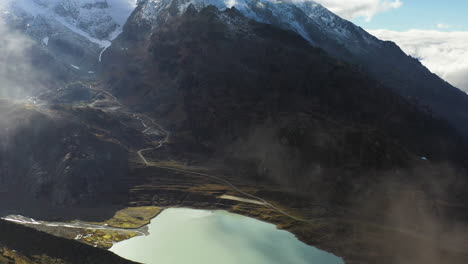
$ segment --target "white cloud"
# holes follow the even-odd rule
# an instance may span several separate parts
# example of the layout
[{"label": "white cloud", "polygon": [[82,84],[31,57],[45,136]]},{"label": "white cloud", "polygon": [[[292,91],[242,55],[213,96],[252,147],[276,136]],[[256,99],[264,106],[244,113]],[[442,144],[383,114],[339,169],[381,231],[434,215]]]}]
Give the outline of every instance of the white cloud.
[{"label": "white cloud", "polygon": [[400,0],[314,0],[321,4],[335,13],[347,19],[351,19],[359,17],[364,17],[369,22],[372,18],[372,17],[379,13],[393,9],[399,8],[404,3]]},{"label": "white cloud", "polygon": [[468,32],[446,32],[427,30],[412,30],[404,32],[399,32],[387,30],[370,30],[369,32],[379,38],[396,42],[407,54],[420,59],[422,63],[432,71],[455,86],[468,93]]},{"label": "white cloud", "polygon": [[436,27],[439,29],[447,29],[451,27],[451,25],[446,24],[442,23],[438,23],[437,25],[436,23]]},{"label": "white cloud", "polygon": [[51,84],[47,69],[37,68],[37,60],[42,57],[38,53],[37,42],[15,28],[11,28],[2,15],[6,12],[2,7],[3,1],[0,5],[0,94],[0,98],[8,98],[23,99],[34,92],[44,88],[43,83]]}]

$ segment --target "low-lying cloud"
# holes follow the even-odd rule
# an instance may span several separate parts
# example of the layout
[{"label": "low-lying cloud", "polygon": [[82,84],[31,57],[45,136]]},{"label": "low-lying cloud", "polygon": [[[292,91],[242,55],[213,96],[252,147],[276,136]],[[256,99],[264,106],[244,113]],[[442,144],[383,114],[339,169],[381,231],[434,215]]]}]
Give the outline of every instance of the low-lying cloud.
[{"label": "low-lying cloud", "polygon": [[404,3],[400,0],[345,0],[347,1],[339,0],[314,0],[321,4],[335,13],[347,19],[353,19],[359,17],[363,17],[367,20],[370,21],[376,14],[401,7]]},{"label": "low-lying cloud", "polygon": [[32,64],[27,55],[33,44],[33,41],[23,35],[10,30],[6,24],[0,19],[0,48],[2,52],[0,54],[0,97],[11,97],[15,98],[22,97],[28,88],[25,85],[25,80],[33,80],[37,72],[32,68]]},{"label": "low-lying cloud", "polygon": [[428,30],[413,30],[401,32],[386,30],[370,30],[369,32],[379,38],[385,40],[390,40],[396,42],[407,54],[419,59],[422,63],[432,71],[453,85],[468,93],[468,32],[447,32]]},{"label": "low-lying cloud", "polygon": [[42,69],[38,68],[35,61],[39,58],[37,42],[26,34],[21,22],[11,18],[10,14],[7,10],[9,0],[0,3],[0,94],[0,98],[7,98],[24,99],[33,94],[33,92],[43,89],[49,75],[46,73],[46,69]]}]

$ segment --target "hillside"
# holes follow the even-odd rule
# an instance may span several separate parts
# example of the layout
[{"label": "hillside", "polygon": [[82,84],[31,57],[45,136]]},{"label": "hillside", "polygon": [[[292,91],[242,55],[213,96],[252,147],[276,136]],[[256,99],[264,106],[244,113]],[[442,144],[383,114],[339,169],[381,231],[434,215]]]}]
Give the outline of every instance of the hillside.
[{"label": "hillside", "polygon": [[[129,21],[127,29],[109,51],[110,55],[106,58],[108,87],[117,95],[138,109],[150,111],[174,133],[174,137],[203,152],[221,156],[230,161],[239,159],[254,165],[254,171],[276,174],[279,170],[274,166],[287,166],[277,177],[290,177],[289,169],[300,179],[307,179],[314,166],[320,166],[323,174],[327,174],[327,168],[385,169],[409,166],[421,157],[426,157],[434,161],[448,161],[460,164],[466,155],[461,139],[448,124],[419,109],[348,64],[334,60],[321,50],[308,45],[307,41],[293,33],[247,19],[234,8],[220,13],[213,6],[199,12],[190,8],[184,15],[173,17],[152,32],[150,39],[134,39],[135,30],[133,21]],[[122,49],[128,46],[142,47],[137,49]],[[299,180],[301,186],[308,186]]]},{"label": "hillside", "polygon": [[[88,108],[72,108],[59,105],[42,107],[11,103],[2,100],[0,119],[1,126],[0,133],[0,195],[1,213],[10,213],[27,215],[34,217],[48,218],[52,217],[69,218],[76,217],[81,212],[75,212],[70,208],[91,206],[98,208],[104,205],[109,206],[116,193],[127,191],[128,186],[125,180],[128,173],[129,152],[132,148],[144,145],[146,141],[138,132],[122,124],[114,118],[101,111]],[[96,215],[112,214],[113,208],[101,208]],[[88,218],[93,218],[93,212],[87,212]]]},{"label": "hillside", "polygon": [[[30,45],[24,54],[31,58],[22,74],[14,67],[0,75],[9,77],[1,90],[13,91],[27,83],[26,92],[0,102],[0,216],[15,221],[40,230],[93,245],[109,247],[114,242],[144,233],[107,226],[114,214],[124,207],[135,213],[129,221],[124,213],[124,222],[132,226],[134,219],[141,221],[141,208],[185,207],[214,210],[220,209],[262,220],[292,233],[303,242],[338,255],[350,263],[409,264],[466,263],[468,190],[465,95],[433,74],[390,42],[382,42],[315,3],[281,2],[270,0],[246,0],[230,3],[214,0],[141,0],[125,24],[115,17],[109,0],[22,0],[6,16],[10,34],[22,36]],[[0,221],[0,262],[12,263],[25,257],[32,263],[126,263],[111,254]],[[30,75],[29,67],[36,69],[43,79]],[[14,59],[9,59],[0,65],[10,65]]]}]

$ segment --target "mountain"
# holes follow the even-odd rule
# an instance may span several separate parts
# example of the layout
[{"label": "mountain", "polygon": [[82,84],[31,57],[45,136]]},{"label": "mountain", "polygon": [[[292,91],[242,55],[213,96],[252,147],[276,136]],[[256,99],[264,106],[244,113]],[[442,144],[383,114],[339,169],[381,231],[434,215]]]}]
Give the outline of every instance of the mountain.
[{"label": "mountain", "polygon": [[355,65],[386,86],[424,109],[428,109],[437,117],[447,120],[464,135],[468,135],[468,96],[459,90],[433,74],[416,59],[406,55],[399,47],[392,42],[379,40],[361,28],[341,18],[314,1],[245,0],[239,1],[201,0],[150,0],[128,1],[84,0],[23,0],[11,2],[2,15],[33,37],[42,47],[49,65],[56,65],[52,72],[65,80],[76,76],[92,78],[102,68],[99,62],[112,42],[122,31],[123,26],[131,13],[139,18],[131,20],[139,26],[134,33],[136,37],[144,37],[145,33],[164,22],[168,17],[184,13],[190,4],[198,10],[209,5],[213,5],[222,10],[235,7],[245,16],[258,22],[270,24],[296,32],[314,46],[322,48],[335,58]]},{"label": "mountain", "polygon": [[[58,83],[29,100],[5,101],[0,106],[0,204],[5,211],[64,220],[94,216],[103,222],[118,208],[129,206],[185,206],[207,209],[226,209],[270,222],[293,233],[302,241],[342,256],[346,261],[358,263],[466,263],[467,255],[460,248],[458,227],[468,224],[466,205],[468,201],[467,148],[463,132],[464,111],[445,116],[453,109],[464,109],[463,96],[389,42],[383,42],[313,2],[141,0],[132,12],[124,24],[117,20],[110,1],[25,0],[12,3],[4,18],[16,34],[23,34],[34,43],[33,66],[42,66]],[[232,195],[232,184],[226,184],[226,180],[271,203],[271,207],[223,199],[222,194]],[[25,255],[38,255],[11,237],[28,232],[13,229],[6,239],[0,239],[0,246],[15,249],[22,247]],[[285,208],[286,214],[276,211],[272,207]],[[46,254],[52,257],[58,254],[47,249]]]},{"label": "mountain", "polygon": [[[305,203],[322,204],[338,221],[330,229],[330,239],[323,241],[314,240],[314,236],[292,224],[298,237],[358,263],[438,263],[440,259],[450,263],[462,263],[467,257],[442,257],[444,246],[454,237],[441,239],[405,237],[392,240],[379,231],[374,235],[360,231],[362,221],[366,231],[373,223],[401,230],[417,230],[421,235],[467,222],[467,215],[458,206],[468,202],[466,166],[467,149],[463,139],[451,125],[368,75],[366,71],[356,66],[336,59],[323,49],[315,47],[295,32],[251,19],[235,8],[220,10],[213,5],[199,9],[190,4],[181,15],[178,7],[165,9],[150,24],[144,4],[139,6],[129,19],[123,31],[103,57],[103,86],[135,111],[148,113],[171,133],[170,141],[161,148],[146,153],[146,159],[172,164],[177,161],[203,168],[213,168],[237,180],[249,182],[255,186],[272,186],[261,192],[294,209]],[[422,245],[431,244],[438,257],[431,259],[418,249],[408,251],[409,245]]]},{"label": "mountain", "polygon": [[198,10],[211,4],[221,10],[234,7],[245,16],[259,22],[270,24],[296,32],[314,46],[322,48],[335,58],[355,65],[369,74],[375,79],[381,81],[385,86],[417,104],[422,108],[429,108],[435,116],[446,119],[464,135],[468,135],[468,96],[464,93],[433,74],[416,59],[406,55],[395,43],[387,41],[381,41],[354,24],[341,18],[313,1],[242,0],[238,1],[198,0],[165,0],[157,1],[150,0],[146,1],[139,1],[138,11],[133,14],[139,18],[133,20],[143,28],[155,28],[168,17],[184,13],[188,6],[192,5]]},{"label": "mountain", "polygon": [[[43,218],[61,216],[69,219],[79,214],[68,208],[83,206],[91,204],[103,212],[107,211],[103,205],[108,206],[115,193],[124,192],[128,189],[127,182],[129,153],[132,148],[145,145],[145,141],[141,133],[122,124],[115,118],[101,111],[88,108],[74,108],[58,105],[45,109],[32,105],[13,103],[1,100],[0,127],[0,201],[1,207],[0,214],[21,214],[33,217],[39,216]],[[88,217],[93,218],[92,214],[88,212]]]},{"label": "mountain", "polygon": [[126,25],[124,31],[110,48],[103,62],[108,89],[128,104],[142,111],[151,113],[173,133],[173,142],[186,146],[185,151],[193,151],[224,158],[226,162],[235,162],[234,167],[247,169],[244,175],[261,178],[270,177],[281,182],[294,182],[293,186],[307,188],[315,179],[309,172],[317,170],[316,176],[333,175],[333,170],[355,168],[366,170],[409,166],[420,157],[427,157],[435,161],[448,161],[461,164],[466,156],[462,139],[445,121],[436,119],[412,104],[408,100],[368,77],[356,67],[337,61],[293,32],[249,19],[235,8],[219,11],[214,5],[198,10],[190,4],[182,15],[163,17],[159,26],[152,28],[147,38],[134,38],[141,35],[139,29],[147,10],[134,13]]},{"label": "mountain", "polygon": [[91,0],[21,0],[19,1],[8,1],[0,6],[0,18],[12,28],[24,33],[36,42],[37,49],[46,54],[49,67],[56,67],[51,72],[66,79],[78,76],[92,78],[97,71],[102,54],[111,44],[112,40],[122,31],[122,27],[134,7],[134,3],[121,1]]}]

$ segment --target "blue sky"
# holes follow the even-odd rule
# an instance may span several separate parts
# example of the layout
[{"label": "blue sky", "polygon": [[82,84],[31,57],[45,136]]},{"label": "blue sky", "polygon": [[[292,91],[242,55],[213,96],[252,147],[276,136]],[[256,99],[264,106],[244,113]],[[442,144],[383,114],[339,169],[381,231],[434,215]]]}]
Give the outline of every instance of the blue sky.
[{"label": "blue sky", "polygon": [[344,0],[316,0],[340,15],[352,21],[380,39],[394,41],[409,55],[419,58],[422,63],[432,71],[452,84],[468,93],[468,0]]},{"label": "blue sky", "polygon": [[403,4],[399,7],[378,13],[368,22],[366,19],[361,17],[352,19],[353,22],[366,29],[385,29],[399,31],[405,31],[411,29],[440,30],[441,31],[468,31],[468,0],[402,0]]},{"label": "blue sky", "polygon": [[394,41],[409,55],[419,58],[422,63],[432,71],[452,84],[468,93],[468,0],[314,0],[346,19],[350,20],[380,39]]}]

